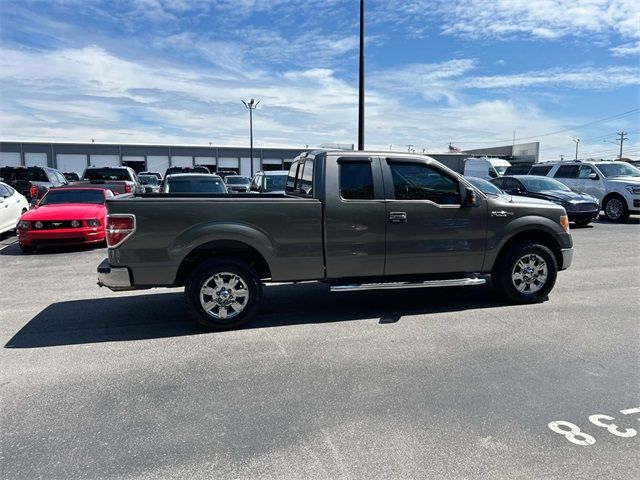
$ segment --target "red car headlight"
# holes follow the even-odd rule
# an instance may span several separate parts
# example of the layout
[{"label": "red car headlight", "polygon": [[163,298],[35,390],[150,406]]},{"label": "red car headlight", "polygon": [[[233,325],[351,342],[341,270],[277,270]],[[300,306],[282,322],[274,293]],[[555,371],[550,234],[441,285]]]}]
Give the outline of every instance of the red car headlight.
[{"label": "red car headlight", "polygon": [[88,227],[97,227],[101,225],[101,224],[100,220],[96,219],[90,219],[86,221]]},{"label": "red car headlight", "polygon": [[17,229],[20,230],[28,230],[30,225],[28,221],[19,221],[17,225]]}]

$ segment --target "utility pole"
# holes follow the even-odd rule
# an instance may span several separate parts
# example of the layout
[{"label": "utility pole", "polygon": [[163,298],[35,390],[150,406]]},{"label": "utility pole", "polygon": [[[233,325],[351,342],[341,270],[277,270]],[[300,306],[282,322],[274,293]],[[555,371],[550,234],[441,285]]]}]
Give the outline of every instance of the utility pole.
[{"label": "utility pole", "polygon": [[572,140],[574,141],[576,145],[575,154],[575,159],[577,162],[578,158],[578,148],[580,141],[579,137]]},{"label": "utility pole", "polygon": [[619,158],[620,160],[622,159],[623,143],[627,138],[627,133],[623,131],[622,131],[617,134],[619,136],[620,148]]},{"label": "utility pole", "polygon": [[413,146],[412,144],[405,145],[408,147],[408,152],[411,153],[411,150]]},{"label": "utility pole", "polygon": [[241,100],[247,109],[249,109],[250,115],[250,147],[251,167],[250,169],[251,173],[252,178],[254,174],[253,161],[253,143],[252,120],[252,114],[253,110],[257,108],[257,105],[261,102],[259,101],[255,102],[255,101],[252,97],[248,103],[243,100]]},{"label": "utility pole", "polygon": [[365,99],[365,94],[364,90],[365,86],[364,69],[365,71],[364,56],[364,0],[360,0],[360,28],[359,61],[359,103],[358,126],[358,150],[364,150],[364,137],[365,107],[364,103]]}]

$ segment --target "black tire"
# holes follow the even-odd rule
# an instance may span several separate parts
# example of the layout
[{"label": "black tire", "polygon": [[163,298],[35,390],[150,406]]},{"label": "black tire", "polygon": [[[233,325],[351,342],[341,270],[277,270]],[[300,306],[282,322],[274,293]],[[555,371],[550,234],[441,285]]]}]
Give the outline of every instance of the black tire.
[{"label": "black tire", "polygon": [[36,251],[37,247],[33,245],[28,245],[20,244],[19,242],[19,246],[23,253],[32,253]]},{"label": "black tire", "polygon": [[[525,242],[516,244],[507,249],[499,258],[492,274],[493,283],[499,292],[509,301],[517,304],[536,303],[544,301],[555,285],[558,267],[556,258],[549,248],[541,244]],[[515,280],[516,273],[522,274],[522,269],[516,270],[518,262],[528,256],[532,256],[526,262],[533,262],[531,272],[525,272],[526,280]],[[544,261],[546,269],[546,278],[541,287],[537,278],[532,278],[532,275],[538,274],[543,270],[537,270],[542,267],[540,259]],[[525,289],[520,291],[516,286],[516,284]],[[530,279],[531,283],[526,285]],[[537,288],[537,291],[530,291]]]},{"label": "black tire", "polygon": [[615,194],[611,194],[603,202],[602,208],[607,219],[613,222],[623,222],[630,216],[626,201],[622,196]]},{"label": "black tire", "polygon": [[[187,281],[185,288],[185,298],[188,312],[193,320],[210,329],[219,331],[237,328],[248,322],[257,312],[262,296],[262,285],[259,277],[252,267],[242,260],[231,258],[223,258],[208,261],[196,268]],[[200,298],[201,290],[208,285],[217,296],[210,294],[202,294],[205,304],[210,302],[215,304],[209,313],[203,306]],[[235,284],[236,289],[231,290],[226,285],[232,283],[232,277],[225,274],[232,274],[241,280]],[[214,278],[217,274],[221,274],[221,279],[226,286],[217,285]],[[231,305],[236,303],[243,307],[238,314]],[[246,290],[248,294],[245,299],[239,295],[233,295]],[[229,308],[222,306],[216,302],[229,303]],[[227,318],[220,318],[222,308]]]}]

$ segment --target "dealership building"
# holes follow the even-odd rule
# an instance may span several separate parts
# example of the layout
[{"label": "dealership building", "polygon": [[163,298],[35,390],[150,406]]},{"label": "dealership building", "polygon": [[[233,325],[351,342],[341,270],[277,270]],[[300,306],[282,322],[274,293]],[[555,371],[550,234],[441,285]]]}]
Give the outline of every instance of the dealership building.
[{"label": "dealership building", "polygon": [[[233,171],[245,176],[251,176],[259,170],[288,170],[293,159],[307,148],[254,147],[252,161],[249,147],[181,145],[85,143],[24,142],[0,141],[0,166],[48,166],[64,172],[74,172],[81,175],[87,166],[115,166],[128,165],[138,172],[145,170],[164,173],[169,166],[184,166],[203,165],[208,167],[212,172],[220,170]],[[538,161],[539,143],[496,147],[452,153],[426,153],[437,160],[441,158],[458,158],[460,162],[469,157],[489,156],[507,159],[514,164],[531,164]],[[354,146],[340,146],[345,149]],[[325,145],[330,148],[335,146]]]}]

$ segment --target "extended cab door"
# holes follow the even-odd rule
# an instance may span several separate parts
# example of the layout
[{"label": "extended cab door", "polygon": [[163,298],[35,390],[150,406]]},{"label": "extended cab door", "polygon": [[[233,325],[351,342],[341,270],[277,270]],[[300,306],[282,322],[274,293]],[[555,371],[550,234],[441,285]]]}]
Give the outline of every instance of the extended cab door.
[{"label": "extended cab door", "polygon": [[334,162],[327,162],[325,178],[325,246],[327,278],[382,276],[384,272],[385,248],[386,210],[380,161],[377,157],[350,157],[337,158],[337,168],[332,168]]},{"label": "extended cab door", "polygon": [[473,206],[462,206],[462,188],[459,179],[428,159],[387,158],[382,161],[386,197],[387,233],[387,246],[385,275],[428,274],[463,272],[479,272],[483,264],[485,249],[488,218],[486,201],[481,195],[477,195],[477,204]]}]

